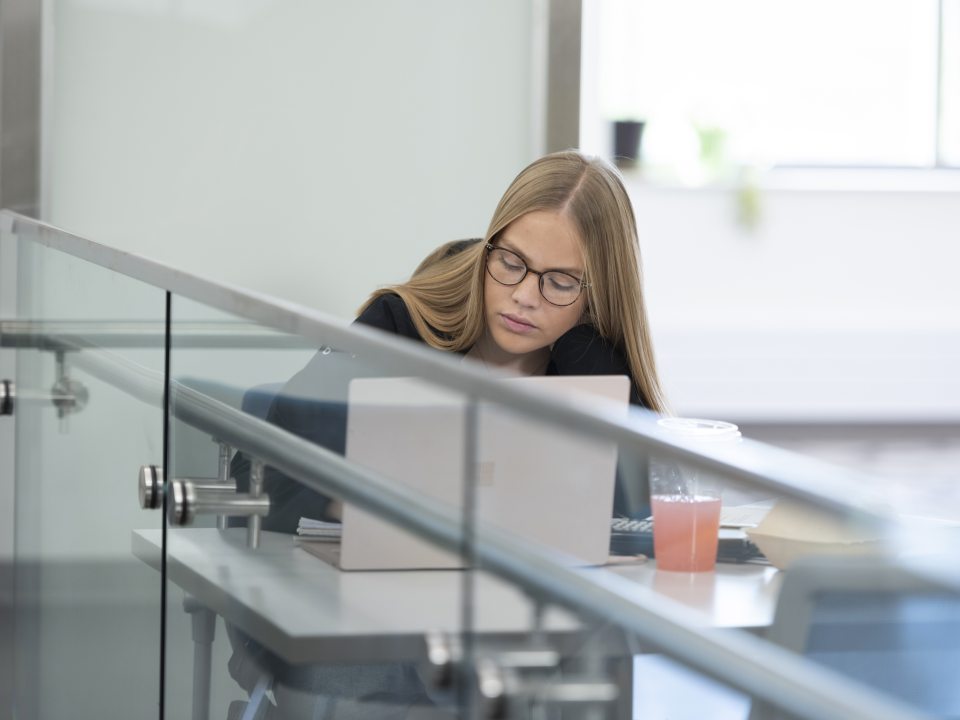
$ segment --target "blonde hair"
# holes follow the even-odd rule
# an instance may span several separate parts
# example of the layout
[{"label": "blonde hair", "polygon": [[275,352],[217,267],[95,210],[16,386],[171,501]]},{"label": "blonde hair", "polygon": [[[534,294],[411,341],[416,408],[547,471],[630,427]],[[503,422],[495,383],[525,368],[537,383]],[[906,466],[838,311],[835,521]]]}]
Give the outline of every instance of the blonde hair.
[{"label": "blonde hair", "polygon": [[451,243],[431,253],[408,282],[376,290],[360,312],[381,295],[391,293],[401,296],[421,337],[432,347],[449,351],[466,351],[480,339],[486,329],[483,309],[486,244],[494,241],[511,222],[532,211],[542,210],[566,213],[578,227],[585,257],[586,302],[585,321],[593,325],[599,334],[616,345],[625,355],[632,376],[647,407],[661,413],[667,409],[657,372],[642,293],[640,258],[636,225],[631,202],[618,172],[601,159],[587,157],[573,150],[546,155],[526,167],[512,182],[498,204],[485,237],[464,250],[450,254]]}]

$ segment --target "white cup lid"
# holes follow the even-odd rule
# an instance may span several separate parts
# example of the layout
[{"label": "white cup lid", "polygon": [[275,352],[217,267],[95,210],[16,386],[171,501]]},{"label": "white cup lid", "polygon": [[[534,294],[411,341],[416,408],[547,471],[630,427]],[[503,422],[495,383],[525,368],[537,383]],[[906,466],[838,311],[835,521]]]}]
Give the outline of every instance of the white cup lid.
[{"label": "white cup lid", "polygon": [[658,420],[658,425],[668,431],[696,440],[727,440],[738,439],[742,436],[737,425],[729,422],[697,418],[666,417]]}]

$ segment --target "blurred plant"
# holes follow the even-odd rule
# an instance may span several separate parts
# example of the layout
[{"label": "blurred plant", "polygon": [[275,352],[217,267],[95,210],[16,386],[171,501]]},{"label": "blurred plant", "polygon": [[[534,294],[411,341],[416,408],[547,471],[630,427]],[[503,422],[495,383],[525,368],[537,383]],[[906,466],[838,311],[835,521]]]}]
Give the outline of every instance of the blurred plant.
[{"label": "blurred plant", "polygon": [[760,184],[760,172],[756,167],[744,166],[739,169],[735,196],[736,214],[738,223],[745,229],[751,231],[756,230],[762,218],[762,194]]},{"label": "blurred plant", "polygon": [[700,152],[700,160],[709,179],[714,180],[721,179],[728,174],[730,165],[728,157],[728,134],[723,128],[714,126],[697,126],[696,130],[699,142]]}]

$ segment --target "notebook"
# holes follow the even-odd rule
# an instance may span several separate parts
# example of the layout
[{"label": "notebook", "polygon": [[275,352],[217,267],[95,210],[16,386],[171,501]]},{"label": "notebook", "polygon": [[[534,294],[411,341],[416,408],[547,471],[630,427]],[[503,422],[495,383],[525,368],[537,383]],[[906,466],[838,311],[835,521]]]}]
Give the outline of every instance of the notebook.
[{"label": "notebook", "polygon": [[[536,422],[482,402],[478,412],[476,505],[478,522],[489,522],[525,541],[555,549],[576,565],[604,564],[608,557],[617,455],[615,443],[588,439],[541,422]],[[350,383],[346,449],[347,459],[399,484],[461,511],[463,492],[466,404],[462,396],[410,378],[363,378]],[[377,570],[461,568],[463,559],[347,503],[343,509],[341,543],[303,543],[304,548],[345,570]],[[630,382],[625,376],[551,376],[515,378],[503,381],[540,387],[556,394],[568,393],[588,403],[598,396],[614,402],[614,412],[627,414]]]}]

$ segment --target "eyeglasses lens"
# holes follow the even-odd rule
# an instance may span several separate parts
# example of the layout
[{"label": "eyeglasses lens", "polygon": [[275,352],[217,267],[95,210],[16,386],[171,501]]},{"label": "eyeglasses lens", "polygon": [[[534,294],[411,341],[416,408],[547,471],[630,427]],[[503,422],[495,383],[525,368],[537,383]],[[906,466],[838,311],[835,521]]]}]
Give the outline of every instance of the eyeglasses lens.
[{"label": "eyeglasses lens", "polygon": [[[580,294],[581,284],[577,278],[559,271],[549,271],[541,274],[539,286],[542,297],[552,304],[562,306],[572,304]],[[509,286],[518,284],[523,280],[528,270],[526,265],[520,256],[510,251],[499,248],[493,248],[488,252],[487,265],[488,271],[497,282]]]}]

